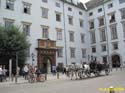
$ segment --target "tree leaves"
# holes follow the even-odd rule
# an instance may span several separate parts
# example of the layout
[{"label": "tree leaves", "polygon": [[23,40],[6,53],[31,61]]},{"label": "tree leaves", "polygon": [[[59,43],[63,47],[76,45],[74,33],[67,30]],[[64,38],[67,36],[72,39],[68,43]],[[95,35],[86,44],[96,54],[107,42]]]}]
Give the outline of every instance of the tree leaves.
[{"label": "tree leaves", "polygon": [[10,26],[12,27],[6,28],[1,26],[0,29],[0,54],[2,51],[3,54],[8,55],[8,53],[12,53],[19,52],[19,55],[24,59],[19,58],[19,59],[24,61],[24,60],[26,56],[25,54],[26,50],[29,46],[29,44],[26,38],[26,36],[23,32],[19,30],[19,28],[15,26]]}]

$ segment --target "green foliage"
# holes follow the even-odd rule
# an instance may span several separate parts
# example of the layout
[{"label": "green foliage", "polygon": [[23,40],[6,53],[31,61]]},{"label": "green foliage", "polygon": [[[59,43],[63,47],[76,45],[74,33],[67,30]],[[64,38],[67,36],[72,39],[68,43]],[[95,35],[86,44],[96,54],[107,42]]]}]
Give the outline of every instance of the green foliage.
[{"label": "green foliage", "polygon": [[24,62],[26,58],[26,50],[29,46],[29,44],[27,40],[26,36],[23,32],[19,30],[19,27],[13,26],[9,27],[11,28],[6,28],[1,26],[0,29],[0,50],[3,55],[7,55],[11,56],[11,54],[15,54],[16,52],[20,52],[18,53],[19,59],[19,61],[21,64],[24,63]]}]

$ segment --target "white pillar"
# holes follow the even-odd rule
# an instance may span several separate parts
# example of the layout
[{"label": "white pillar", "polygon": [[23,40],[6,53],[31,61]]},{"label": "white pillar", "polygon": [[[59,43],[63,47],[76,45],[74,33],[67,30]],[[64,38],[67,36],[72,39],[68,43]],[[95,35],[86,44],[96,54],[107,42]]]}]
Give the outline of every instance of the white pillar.
[{"label": "white pillar", "polygon": [[11,81],[12,75],[12,59],[10,59],[9,62],[9,81]]},{"label": "white pillar", "polygon": [[50,60],[48,58],[47,65],[47,72],[48,74],[51,73],[51,67]]}]

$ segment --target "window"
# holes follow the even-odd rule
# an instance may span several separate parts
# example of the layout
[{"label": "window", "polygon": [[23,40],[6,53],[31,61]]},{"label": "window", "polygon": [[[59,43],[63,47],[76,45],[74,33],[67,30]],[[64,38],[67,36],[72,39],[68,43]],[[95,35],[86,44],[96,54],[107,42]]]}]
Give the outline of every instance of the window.
[{"label": "window", "polygon": [[26,56],[29,57],[30,57],[30,48],[29,46],[26,50]]},{"label": "window", "polygon": [[96,47],[94,45],[92,48],[92,53],[96,53]]},{"label": "window", "polygon": [[68,19],[70,25],[73,25],[73,17],[71,16],[69,16]]},{"label": "window", "polygon": [[108,4],[108,9],[112,8],[113,7],[113,3],[109,3],[111,4]]},{"label": "window", "polygon": [[63,57],[63,47],[57,47],[57,56],[59,57]]},{"label": "window", "polygon": [[102,8],[99,8],[98,11],[98,13],[102,12]]},{"label": "window", "polygon": [[81,18],[79,21],[80,27],[83,27],[83,20]]},{"label": "window", "polygon": [[100,38],[101,42],[106,41],[106,39],[105,28],[101,29],[100,30]]},{"label": "window", "polygon": [[86,58],[86,49],[82,49],[82,58]]},{"label": "window", "polygon": [[91,42],[92,44],[96,43],[95,32],[96,31],[92,31],[90,32]]},{"label": "window", "polygon": [[71,58],[75,58],[75,48],[70,48],[70,56]]},{"label": "window", "polygon": [[122,23],[123,29],[123,35],[125,39],[125,22]]},{"label": "window", "polygon": [[56,13],[56,21],[61,22],[61,13]]},{"label": "window", "polygon": [[110,26],[111,33],[111,37],[112,41],[113,39],[117,39],[118,38],[117,35],[117,30],[116,25],[112,25],[114,26]]},{"label": "window", "polygon": [[28,23],[23,23],[23,32],[26,34],[24,35],[30,36],[30,24]]},{"label": "window", "polygon": [[48,18],[48,9],[46,8],[41,8],[42,10],[42,18]]},{"label": "window", "polygon": [[42,28],[42,37],[45,38],[49,38],[49,34],[48,27],[44,26]]},{"label": "window", "polygon": [[56,7],[60,7],[60,3],[58,2],[56,2]]},{"label": "window", "polygon": [[57,40],[62,40],[62,29],[57,29],[59,28],[56,29],[57,33]]},{"label": "window", "polygon": [[71,42],[74,42],[74,32],[70,31],[69,34],[69,38]]},{"label": "window", "polygon": [[101,45],[102,49],[102,52],[105,52],[106,50],[106,45]]},{"label": "window", "polygon": [[118,48],[118,43],[112,43],[113,49],[113,50],[117,50]]},{"label": "window", "polygon": [[125,0],[119,0],[120,5],[121,3],[125,3]]},{"label": "window", "polygon": [[109,17],[109,22],[112,23],[116,21],[115,18],[115,14],[113,13],[114,14],[110,14]]},{"label": "window", "polygon": [[124,19],[125,19],[125,8],[121,8],[123,9],[120,9],[121,14],[121,18]]},{"label": "window", "polygon": [[48,9],[47,8],[43,8],[42,6],[42,18],[48,18]]},{"label": "window", "polygon": [[107,56],[104,56],[102,57],[103,63],[107,63]]},{"label": "window", "polygon": [[23,12],[27,14],[30,14],[31,10],[31,4],[29,3],[23,2]]},{"label": "window", "polygon": [[90,11],[89,16],[92,16],[93,14],[93,12],[91,12]]},{"label": "window", "polygon": [[72,8],[68,7],[68,11],[72,11]]},{"label": "window", "polygon": [[16,0],[6,0],[6,9],[13,10],[14,10],[14,1]]},{"label": "window", "polygon": [[90,21],[89,23],[90,29],[94,29],[94,21]]},{"label": "window", "polygon": [[81,11],[79,11],[79,15],[83,15]]},{"label": "window", "polygon": [[85,34],[81,34],[81,43],[85,43]]},{"label": "window", "polygon": [[10,27],[14,25],[14,20],[9,19],[5,19],[5,28],[9,29]]},{"label": "window", "polygon": [[47,0],[42,0],[42,2],[47,3]]},{"label": "window", "polygon": [[104,19],[105,18],[101,17],[97,20],[99,20],[99,26],[103,26],[104,24]]}]

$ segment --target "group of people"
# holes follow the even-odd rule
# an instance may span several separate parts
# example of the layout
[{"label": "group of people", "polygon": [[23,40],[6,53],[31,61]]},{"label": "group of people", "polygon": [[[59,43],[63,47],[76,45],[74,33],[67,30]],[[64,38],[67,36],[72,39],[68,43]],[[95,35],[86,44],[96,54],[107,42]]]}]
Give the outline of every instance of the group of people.
[{"label": "group of people", "polygon": [[7,71],[5,67],[5,65],[0,65],[0,82],[7,81],[6,76]]},{"label": "group of people", "polygon": [[37,81],[41,81],[39,80],[43,77],[41,77],[41,73],[40,69],[36,66],[32,66],[27,64],[23,67],[23,78],[24,76],[25,80],[29,80],[29,82],[33,82],[37,80]]}]

